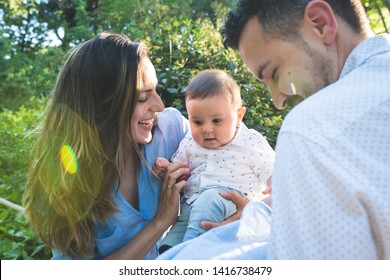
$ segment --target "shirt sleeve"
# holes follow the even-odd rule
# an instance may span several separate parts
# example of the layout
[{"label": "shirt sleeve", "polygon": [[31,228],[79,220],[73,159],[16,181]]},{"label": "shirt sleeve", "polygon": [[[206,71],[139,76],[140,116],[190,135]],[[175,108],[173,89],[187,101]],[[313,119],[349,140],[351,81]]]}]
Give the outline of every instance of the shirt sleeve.
[{"label": "shirt sleeve", "polygon": [[267,181],[272,175],[274,167],[275,156],[275,152],[269,144],[267,140],[259,133],[255,131],[251,131],[248,136],[247,141],[248,149],[251,151],[250,156],[252,167],[255,173],[262,183],[266,183]]},{"label": "shirt sleeve", "polygon": [[189,161],[189,150],[191,145],[190,134],[189,132],[186,137],[181,141],[179,146],[176,152],[172,155],[171,160],[171,162],[175,163],[180,162],[184,162],[188,163]]}]

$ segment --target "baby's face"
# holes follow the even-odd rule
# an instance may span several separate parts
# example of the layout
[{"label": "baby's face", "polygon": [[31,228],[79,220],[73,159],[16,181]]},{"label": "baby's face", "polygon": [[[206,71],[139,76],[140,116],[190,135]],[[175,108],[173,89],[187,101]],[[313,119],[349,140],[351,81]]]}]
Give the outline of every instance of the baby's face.
[{"label": "baby's face", "polygon": [[186,105],[189,118],[192,136],[198,144],[206,148],[215,149],[230,142],[233,138],[235,136],[236,130],[242,118],[239,113],[240,110],[233,108],[230,99],[225,95],[221,94],[210,98],[187,100]]}]

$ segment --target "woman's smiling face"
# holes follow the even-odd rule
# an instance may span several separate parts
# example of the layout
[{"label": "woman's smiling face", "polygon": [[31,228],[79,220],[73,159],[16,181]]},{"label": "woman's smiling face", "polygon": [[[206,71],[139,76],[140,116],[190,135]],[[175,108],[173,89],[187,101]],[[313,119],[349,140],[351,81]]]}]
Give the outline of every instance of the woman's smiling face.
[{"label": "woman's smiling face", "polygon": [[134,141],[138,144],[145,144],[150,142],[152,138],[152,130],[155,120],[157,112],[161,112],[164,108],[164,105],[159,95],[157,94],[156,89],[158,82],[154,66],[148,58],[144,58],[140,64],[141,71],[139,95],[138,103],[131,118],[131,130]]}]

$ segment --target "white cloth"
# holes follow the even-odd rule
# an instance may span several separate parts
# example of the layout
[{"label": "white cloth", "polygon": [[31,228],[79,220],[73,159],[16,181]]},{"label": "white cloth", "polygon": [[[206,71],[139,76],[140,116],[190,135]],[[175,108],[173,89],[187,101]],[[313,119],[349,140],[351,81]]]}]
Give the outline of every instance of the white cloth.
[{"label": "white cloth", "polygon": [[213,229],[198,237],[177,245],[165,252],[157,258],[162,260],[177,259],[185,260],[186,259],[196,260],[207,259],[231,260],[244,259],[265,259],[267,254],[267,243],[270,231],[271,211],[268,206],[261,202],[250,201],[244,209],[242,215],[241,220]]},{"label": "white cloth", "polygon": [[223,186],[235,189],[246,195],[247,199],[257,199],[261,198],[261,190],[266,182],[272,174],[273,170],[275,154],[273,150],[265,138],[258,132],[252,129],[249,129],[242,123],[235,136],[231,142],[216,149],[208,149],[201,146],[194,141],[190,132],[186,136],[181,142],[177,152],[172,157],[172,162],[187,162],[190,169],[191,176],[188,180],[190,186],[185,188],[185,197],[189,203],[196,199],[200,192],[208,187]]},{"label": "white cloth", "polygon": [[349,56],[343,68],[338,81],[316,93],[295,107],[284,120],[277,139],[275,170],[273,176],[273,205],[272,228],[269,249],[269,259],[390,259],[390,73],[390,35],[373,36],[356,47]]}]

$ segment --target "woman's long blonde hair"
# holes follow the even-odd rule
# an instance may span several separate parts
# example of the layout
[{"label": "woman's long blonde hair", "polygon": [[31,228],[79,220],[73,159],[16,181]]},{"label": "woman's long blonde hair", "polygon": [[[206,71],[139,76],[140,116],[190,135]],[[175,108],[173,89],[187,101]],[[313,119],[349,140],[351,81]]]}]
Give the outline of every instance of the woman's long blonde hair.
[{"label": "woman's long blonde hair", "polygon": [[[71,257],[90,257],[94,255],[94,224],[102,223],[116,211],[116,206],[112,198],[112,192],[116,182],[120,182],[124,172],[126,149],[132,144],[141,160],[143,160],[138,144],[133,141],[131,131],[130,120],[139,99],[138,89],[140,78],[140,62],[147,57],[147,49],[144,44],[131,42],[126,36],[105,32],[92,39],[74,48],[70,53],[61,69],[41,119],[33,134],[38,139],[32,149],[32,158],[23,199],[27,217],[33,229],[49,247],[53,247]],[[139,160],[136,165],[139,169]]]}]

